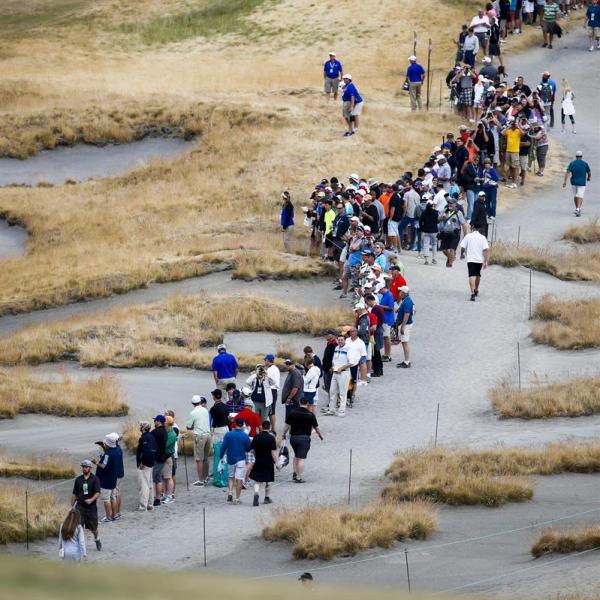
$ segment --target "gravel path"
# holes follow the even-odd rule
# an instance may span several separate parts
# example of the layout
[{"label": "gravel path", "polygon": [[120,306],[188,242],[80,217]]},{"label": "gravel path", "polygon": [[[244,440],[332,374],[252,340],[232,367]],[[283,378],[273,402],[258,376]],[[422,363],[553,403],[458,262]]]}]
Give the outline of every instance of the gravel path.
[{"label": "gravel path", "polygon": [[[402,371],[386,364],[386,377],[371,384],[344,420],[321,418],[325,441],[314,440],[307,467],[305,486],[291,484],[288,471],[279,476],[273,495],[276,505],[297,506],[304,503],[344,501],[347,494],[349,449],[353,449],[353,501],[363,502],[378,495],[381,475],[396,449],[430,444],[434,436],[436,411],[440,404],[439,443],[482,447],[499,443],[528,446],[571,436],[582,440],[596,435],[600,417],[533,422],[496,420],[485,392],[504,376],[516,380],[517,347],[520,343],[522,379],[525,385],[535,375],[556,378],[597,369],[600,351],[562,352],[532,344],[528,337],[529,270],[492,267],[484,275],[480,300],[469,303],[465,263],[457,263],[454,269],[421,265],[413,255],[404,257],[409,281],[418,310],[413,335],[414,368]],[[91,555],[91,560],[155,564],[165,567],[199,567],[202,563],[202,508],[206,508],[209,568],[254,576],[317,569],[319,580],[375,582],[405,589],[403,553],[375,551],[363,554],[348,566],[346,558],[328,563],[291,562],[289,546],[264,543],[258,539],[261,523],[273,510],[262,506],[253,510],[248,493],[241,507],[226,506],[223,492],[218,489],[185,491],[180,477],[177,503],[148,514],[127,512],[123,521],[103,527],[104,553]],[[551,566],[548,559],[532,563],[527,553],[533,532],[524,530],[492,542],[473,542],[442,551],[428,551],[426,546],[499,531],[525,527],[533,523],[600,507],[596,500],[596,476],[566,476],[540,479],[534,501],[497,510],[476,508],[442,509],[439,530],[428,543],[411,545],[415,588],[443,590],[481,581],[467,590],[532,597],[569,590],[576,579],[579,589],[591,589],[597,578],[593,557],[576,558]],[[554,51],[535,49],[519,59],[520,71],[532,83],[544,69],[551,68],[555,81],[566,75],[577,93],[578,135],[554,133],[569,149],[582,148],[590,158],[598,143],[598,128],[594,105],[599,94],[597,78],[588,77],[597,67],[598,55],[585,52],[586,42],[582,30],[557,43]],[[175,405],[182,422],[188,398],[198,390],[206,394],[210,388],[207,374],[183,369],[117,371],[128,392],[135,414]],[[515,238],[519,225],[524,243],[553,243],[573,220],[569,196],[555,180],[551,188],[498,218],[499,238]],[[224,273],[171,286],[154,286],[123,297],[46,311],[39,319],[136,299],[157,299],[165,289],[247,289],[296,302],[310,296],[312,305],[332,303],[335,296],[325,281],[246,284],[228,281]],[[57,436],[57,420],[44,417],[21,417],[12,422],[0,422],[1,437],[17,450],[32,449],[32,433],[41,448],[82,452],[100,431],[109,431],[117,423],[112,420],[61,420]],[[533,273],[533,301],[545,292],[575,297],[600,295],[600,286],[562,282],[548,276]],[[588,189],[583,218],[599,214],[596,179]],[[0,319],[0,331],[7,332],[39,314]],[[133,506],[134,482],[129,481],[125,491],[127,509]],[[53,544],[49,541],[34,545],[39,553],[55,553]],[[518,572],[503,579],[492,579],[513,570]],[[594,156],[591,169],[598,173],[598,159]]]}]

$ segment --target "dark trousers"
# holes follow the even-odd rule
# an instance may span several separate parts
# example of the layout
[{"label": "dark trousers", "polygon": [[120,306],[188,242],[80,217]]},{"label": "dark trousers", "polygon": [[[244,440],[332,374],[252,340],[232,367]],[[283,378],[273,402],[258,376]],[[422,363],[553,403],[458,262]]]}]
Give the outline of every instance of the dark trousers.
[{"label": "dark trousers", "polygon": [[380,350],[376,348],[373,349],[372,364],[373,374],[376,376],[383,376],[383,362],[381,356]]}]

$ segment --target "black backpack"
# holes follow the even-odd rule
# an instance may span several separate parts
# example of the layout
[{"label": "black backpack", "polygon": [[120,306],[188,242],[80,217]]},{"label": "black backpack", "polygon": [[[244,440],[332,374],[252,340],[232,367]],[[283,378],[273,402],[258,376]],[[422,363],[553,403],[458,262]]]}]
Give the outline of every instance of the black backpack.
[{"label": "black backpack", "polygon": [[359,317],[357,325],[358,336],[367,346],[370,340],[370,320],[367,312]]},{"label": "black backpack", "polygon": [[539,85],[539,94],[540,98],[545,104],[549,104],[551,101],[553,92],[550,84],[546,82]]}]

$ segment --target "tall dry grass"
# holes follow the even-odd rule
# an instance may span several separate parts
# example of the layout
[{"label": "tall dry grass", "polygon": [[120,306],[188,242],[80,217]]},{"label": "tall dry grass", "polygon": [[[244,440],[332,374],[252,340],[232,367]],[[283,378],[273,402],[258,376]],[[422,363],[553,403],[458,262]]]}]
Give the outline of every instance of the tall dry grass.
[{"label": "tall dry grass", "polygon": [[531,475],[552,475],[566,472],[577,473],[591,473],[600,471],[600,443],[580,444],[564,442],[549,444],[539,450],[523,448],[498,448],[490,450],[476,450],[436,448],[400,451],[386,472],[389,482],[381,494],[388,501],[402,501],[423,499],[455,505],[473,505],[480,504],[492,507],[502,506],[507,503],[529,500],[533,495],[534,484]]},{"label": "tall dry grass", "polygon": [[115,378],[108,375],[82,380],[75,380],[64,374],[61,380],[52,381],[43,380],[35,376],[28,369],[17,369],[8,371],[0,371],[0,416],[13,418],[20,413],[38,413],[59,416],[120,416],[128,414],[128,407],[124,400],[120,389]]},{"label": "tall dry grass", "polygon": [[532,327],[531,337],[535,342],[547,344],[560,349],[577,349],[592,348],[600,346],[600,299],[559,299],[550,295],[544,295],[537,304],[533,316],[535,320]]},{"label": "tall dry grass", "polygon": [[585,416],[600,413],[600,377],[581,377],[555,383],[534,382],[531,387],[520,390],[505,382],[490,390],[493,409],[500,418],[505,419],[511,418],[532,419],[563,417],[574,417]]},{"label": "tall dry grass", "polygon": [[0,477],[20,477],[28,479],[40,480],[61,479],[68,479],[75,476],[75,471],[71,465],[65,464],[65,460],[54,456],[49,456],[42,458],[38,458],[32,457],[24,459],[18,459],[3,455],[0,455]]},{"label": "tall dry grass", "polygon": [[[193,366],[197,368],[209,368],[214,351],[200,351],[201,347],[214,346],[221,342],[226,331],[237,331],[321,334],[330,327],[337,327],[352,321],[351,311],[336,309],[306,309],[251,296],[215,296],[201,294],[193,296],[175,296],[153,304],[129,306],[110,310],[102,314],[77,317],[62,321],[28,327],[8,337],[0,339],[0,361],[4,364],[35,364],[68,358],[78,360],[85,365],[130,367],[135,366]],[[252,357],[253,365],[257,364],[256,357]]]},{"label": "tall dry grass", "polygon": [[270,541],[283,540],[291,542],[294,559],[318,559],[329,560],[338,555],[345,554],[354,555],[360,551],[375,547],[390,548],[397,542],[409,539],[423,540],[430,536],[436,526],[437,518],[435,509],[428,502],[411,502],[400,505],[385,503],[378,503],[359,510],[353,510],[347,507],[314,505],[299,509],[281,509],[275,513],[272,524],[265,526],[262,531],[263,538]]},{"label": "tall dry grass", "polygon": [[589,281],[600,282],[600,251],[585,251],[581,250],[565,253],[557,253],[548,248],[526,246],[503,242],[495,243],[490,256],[490,263],[506,267],[513,267],[522,266],[546,273],[563,280]]},{"label": "tall dry grass", "polygon": [[544,530],[539,538],[533,545],[531,549],[531,553],[536,559],[546,554],[555,553],[566,554],[574,552],[579,552],[596,548],[600,548],[600,525],[596,524],[585,524],[585,523],[576,528],[568,528],[554,527]]},{"label": "tall dry grass", "polygon": [[564,239],[580,244],[595,243],[600,242],[600,220],[596,218],[582,225],[573,225],[567,228],[563,236]]},{"label": "tall dry grass", "polygon": [[[121,439],[124,447],[132,453],[136,452],[140,435],[139,422],[130,420],[123,425],[121,436]],[[181,456],[193,456],[194,440],[193,432],[182,430],[180,432],[178,447],[178,454]]]},{"label": "tall dry grass", "polygon": [[[25,489],[19,486],[10,485],[2,485],[0,489],[0,544],[5,544],[13,542],[25,542],[26,536]],[[68,507],[59,505],[53,493],[43,492],[45,493],[29,494],[29,540],[36,540],[57,535],[62,521],[66,515]]]}]

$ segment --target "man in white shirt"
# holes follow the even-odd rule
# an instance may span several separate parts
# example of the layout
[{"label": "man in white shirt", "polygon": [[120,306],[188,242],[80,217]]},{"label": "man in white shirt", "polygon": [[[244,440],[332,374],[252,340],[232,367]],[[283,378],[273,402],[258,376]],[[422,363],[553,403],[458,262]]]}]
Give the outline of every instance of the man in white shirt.
[{"label": "man in white shirt", "polygon": [[449,192],[451,185],[452,169],[448,163],[446,158],[443,154],[439,154],[436,158],[437,165],[436,174],[438,181],[442,184],[445,191]]},{"label": "man in white shirt", "polygon": [[472,226],[472,231],[464,237],[460,244],[461,252],[461,259],[467,258],[468,271],[471,294],[470,300],[474,302],[478,294],[481,275],[481,270],[486,268],[488,265],[489,245],[486,237],[480,233],[481,232]]},{"label": "man in white shirt", "polygon": [[[330,388],[330,402],[327,410],[324,414],[328,416],[335,416],[344,417],[346,408],[348,388],[350,380],[350,371],[351,365],[349,357],[349,348],[346,344],[346,338],[341,334],[337,339],[338,344],[334,352],[332,362],[332,366],[330,370],[332,377]],[[336,414],[336,406],[338,408]]]},{"label": "man in white shirt", "polygon": [[[348,347],[348,359],[351,365],[351,376],[358,385],[367,385],[367,349],[364,341],[358,337],[358,332],[355,326],[349,330],[349,337],[346,341],[346,347]],[[358,375],[360,371],[360,379]]]},{"label": "man in white shirt", "polygon": [[449,194],[444,188],[440,181],[436,186],[436,192],[433,199],[434,204],[434,208],[438,211],[438,215],[442,215],[446,208],[448,202],[447,201]]},{"label": "man in white shirt", "polygon": [[212,447],[212,443],[209,414],[207,409],[202,404],[202,398],[198,395],[194,395],[192,399],[193,408],[186,423],[186,429],[193,432],[194,436],[194,457],[196,464],[198,480],[192,484],[197,487],[205,485],[208,481],[209,463],[208,464],[209,457]]},{"label": "man in white shirt", "polygon": [[278,391],[280,388],[281,374],[279,368],[274,364],[275,358],[273,354],[267,354],[264,358],[264,362],[266,369],[267,381],[269,382],[271,391],[271,399],[267,394],[266,397],[265,406],[269,408],[269,420],[271,424],[271,431],[276,432],[276,408]]},{"label": "man in white shirt", "polygon": [[490,23],[488,15],[481,9],[480,9],[477,16],[473,17],[469,27],[472,27],[475,34],[478,39],[480,48],[482,49],[484,54],[487,54],[487,47],[488,33],[490,29]]}]

